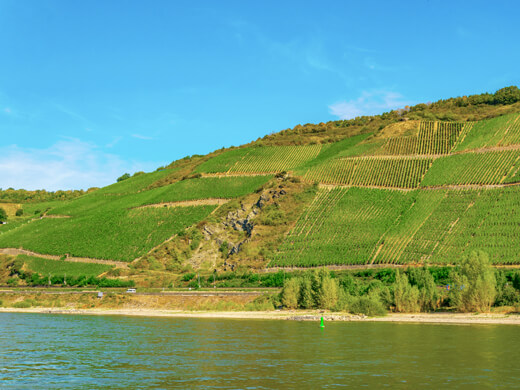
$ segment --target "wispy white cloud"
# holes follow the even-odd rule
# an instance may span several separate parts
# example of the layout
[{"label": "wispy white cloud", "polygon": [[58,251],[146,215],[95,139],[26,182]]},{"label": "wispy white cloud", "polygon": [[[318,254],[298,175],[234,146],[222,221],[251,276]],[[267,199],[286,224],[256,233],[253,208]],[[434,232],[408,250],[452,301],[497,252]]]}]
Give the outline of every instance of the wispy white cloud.
[{"label": "wispy white cloud", "polygon": [[117,136],[109,143],[104,146],[107,148],[112,148],[124,138],[121,136]]},{"label": "wispy white cloud", "polygon": [[59,111],[73,118],[82,122],[87,123],[89,122],[88,119],[79,113],[61,104],[55,103],[53,103],[53,106]]},{"label": "wispy white cloud", "polygon": [[24,188],[29,190],[40,189],[52,190],[65,189],[86,189],[90,187],[101,187],[114,182],[124,172],[149,171],[162,164],[150,162],[125,161],[118,156],[104,152],[94,144],[76,139],[67,139],[58,142],[46,149],[23,148],[15,145],[0,148],[0,188]]},{"label": "wispy white cloud", "polygon": [[380,90],[378,91],[365,91],[357,99],[346,101],[340,101],[329,106],[330,113],[342,119],[351,119],[359,116],[379,114],[383,112],[404,107],[412,103],[406,100],[401,94],[389,91]]},{"label": "wispy white cloud", "polygon": [[134,139],[135,138],[143,140],[154,140],[154,138],[152,137],[142,135],[138,134],[133,134],[131,135]]}]

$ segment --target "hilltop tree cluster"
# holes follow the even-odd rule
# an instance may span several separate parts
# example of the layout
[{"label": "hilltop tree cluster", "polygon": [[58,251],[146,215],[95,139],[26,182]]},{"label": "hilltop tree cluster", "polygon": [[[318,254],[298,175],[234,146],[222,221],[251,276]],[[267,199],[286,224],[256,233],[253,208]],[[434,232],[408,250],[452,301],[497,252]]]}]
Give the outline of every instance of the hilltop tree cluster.
[{"label": "hilltop tree cluster", "polygon": [[440,100],[433,103],[423,103],[394,110],[379,115],[369,116],[361,116],[351,119],[326,122],[326,123],[297,125],[293,128],[271,133],[258,140],[253,144],[262,145],[299,145],[317,143],[325,143],[336,142],[344,138],[377,131],[393,123],[409,120],[473,121],[490,118],[510,112],[517,111],[520,107],[520,89],[516,86],[509,86],[492,93],[486,93]]},{"label": "hilltop tree cluster", "polygon": [[0,203],[6,203],[10,202],[17,203],[34,203],[58,200],[69,200],[85,194],[90,191],[78,190],[68,190],[64,191],[60,190],[56,191],[36,190],[32,191],[23,189],[16,190],[12,188],[9,188],[5,190],[0,189]]}]

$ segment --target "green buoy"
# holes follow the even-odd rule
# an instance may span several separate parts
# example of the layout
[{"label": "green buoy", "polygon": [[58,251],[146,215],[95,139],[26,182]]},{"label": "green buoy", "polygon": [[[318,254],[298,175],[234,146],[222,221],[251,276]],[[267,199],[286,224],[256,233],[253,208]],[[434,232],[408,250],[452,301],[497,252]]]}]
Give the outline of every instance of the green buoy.
[{"label": "green buoy", "polygon": [[324,328],[325,327],[324,324],[324,319],[322,315],[321,319],[320,328]]}]

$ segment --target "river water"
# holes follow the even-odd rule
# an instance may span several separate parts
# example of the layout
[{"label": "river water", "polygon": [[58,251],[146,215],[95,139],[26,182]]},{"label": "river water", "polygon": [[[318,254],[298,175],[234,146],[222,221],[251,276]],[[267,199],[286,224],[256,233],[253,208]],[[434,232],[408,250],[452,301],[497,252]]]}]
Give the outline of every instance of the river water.
[{"label": "river water", "polygon": [[520,327],[505,325],[445,325],[378,323],[326,323],[322,330],[316,322],[166,318],[0,313],[0,388],[32,389],[43,388],[68,389],[157,389],[161,388],[198,389],[256,389],[381,388],[387,387],[408,389],[429,388],[514,388],[520,386]]}]

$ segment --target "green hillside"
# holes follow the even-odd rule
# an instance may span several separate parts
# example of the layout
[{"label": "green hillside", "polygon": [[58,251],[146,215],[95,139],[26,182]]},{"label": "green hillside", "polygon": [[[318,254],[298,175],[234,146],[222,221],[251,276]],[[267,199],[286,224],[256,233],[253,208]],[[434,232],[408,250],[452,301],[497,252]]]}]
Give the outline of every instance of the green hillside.
[{"label": "green hillside", "polygon": [[[0,248],[22,249],[39,254],[128,262],[133,272],[149,271],[167,273],[203,270],[261,269],[271,267],[306,267],[324,265],[430,264],[440,265],[453,264],[471,250],[484,250],[495,265],[520,264],[518,239],[520,230],[520,98],[501,102],[498,93],[450,99],[427,105],[419,105],[377,116],[295,127],[263,138],[244,146],[218,150],[208,155],[187,157],[151,173],[140,173],[107,187],[64,197],[46,195],[46,203],[35,202],[35,196],[12,190],[4,194],[5,200],[17,201],[24,213],[9,217],[7,225],[0,225]],[[32,260],[33,269],[42,268]]]}]

